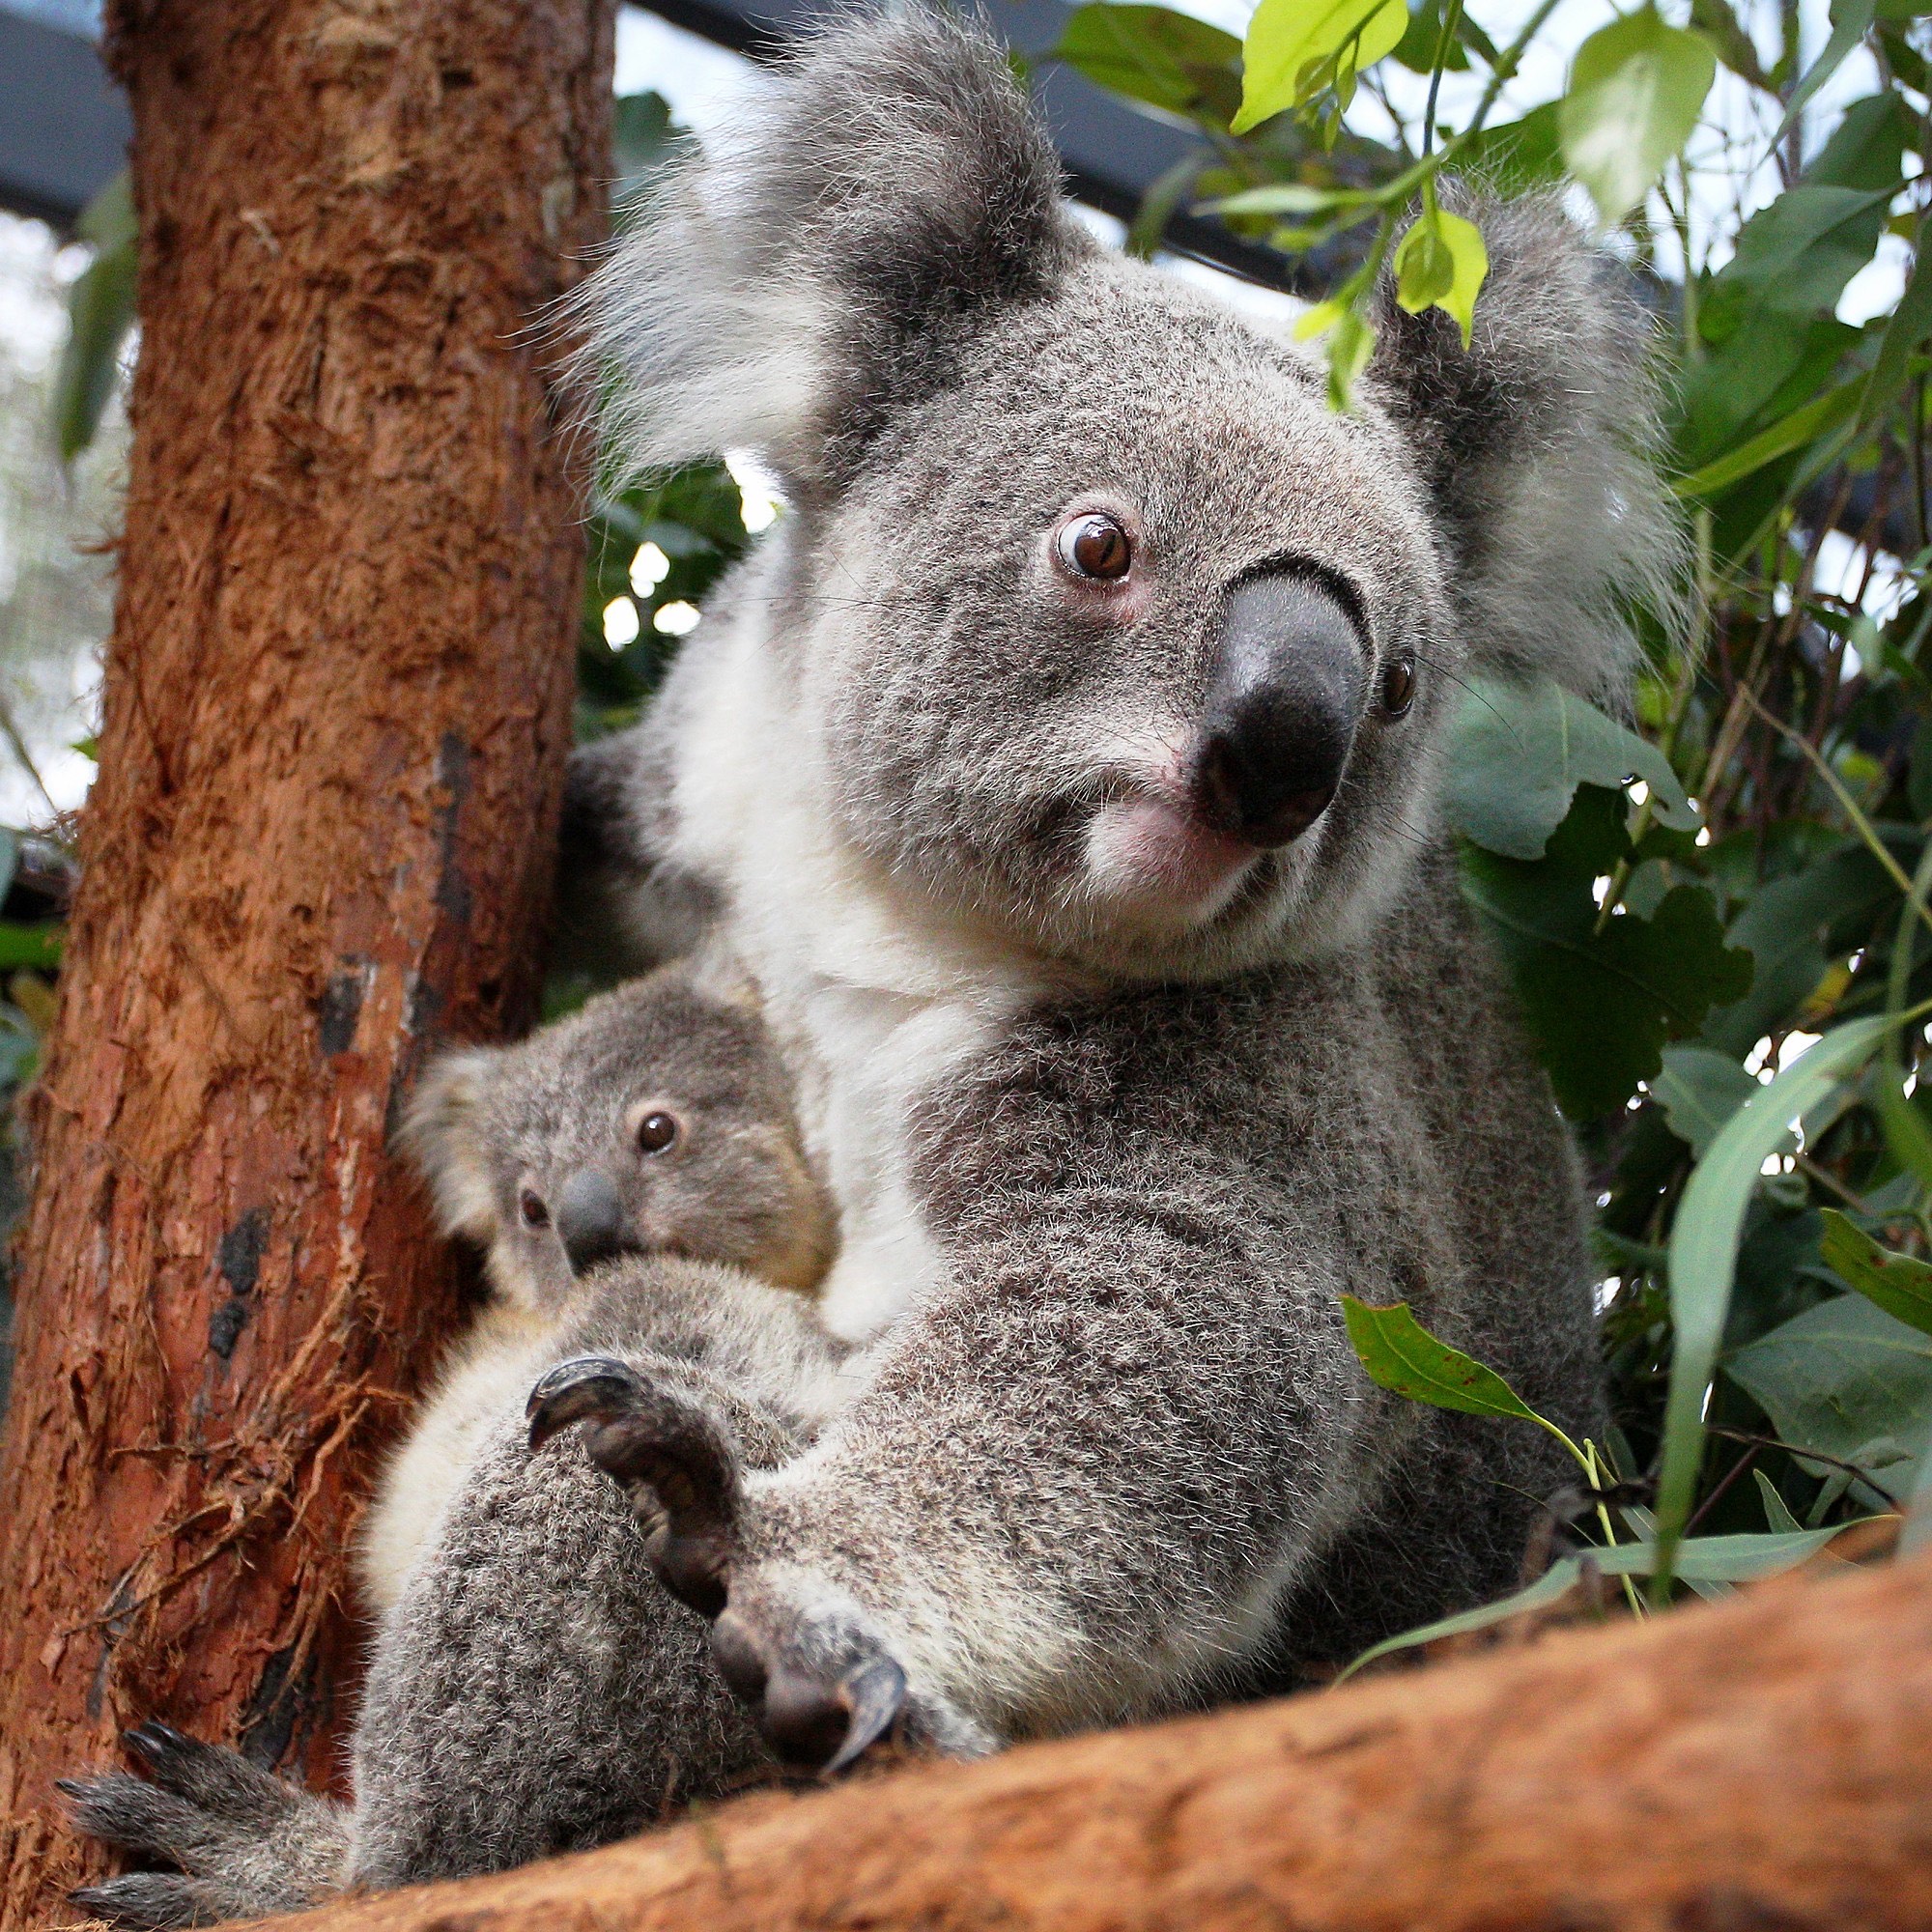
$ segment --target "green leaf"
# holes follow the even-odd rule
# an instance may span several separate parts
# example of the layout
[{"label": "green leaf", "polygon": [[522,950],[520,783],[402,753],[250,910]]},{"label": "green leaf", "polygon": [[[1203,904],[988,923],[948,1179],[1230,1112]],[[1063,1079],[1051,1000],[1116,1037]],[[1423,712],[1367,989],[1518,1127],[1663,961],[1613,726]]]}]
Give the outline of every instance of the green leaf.
[{"label": "green leaf", "polygon": [[[1536,1582],[1494,1603],[1449,1616],[1378,1643],[1355,1658],[1338,1677],[1338,1683],[1383,1657],[1435,1640],[1483,1629],[1556,1603],[1580,1580],[1586,1559],[1605,1576],[1642,1577],[1655,1573],[1658,1547],[1649,1541],[1601,1548],[1556,1561]],[[1854,1524],[1844,1523],[1818,1529],[1690,1539],[1678,1545],[1677,1573],[1691,1582],[1731,1583],[1755,1580],[1790,1570],[1812,1556]]]},{"label": "green leaf", "polygon": [[1520,863],[1465,844],[1462,855],[1464,895],[1484,918],[1511,970],[1524,1022],[1564,1111],[1574,1120],[1597,1120],[1622,1106],[1640,1083],[1659,1076],[1664,1040],[1696,1033],[1713,1004],[1740,998],[1749,984],[1751,962],[1743,951],[1726,947],[1713,895],[1703,886],[1682,884],[1665,895],[1648,920],[1629,911],[1601,922],[1593,885],[1629,853],[1617,796],[1586,786],[1542,861]]},{"label": "green leaf", "polygon": [[1243,99],[1231,129],[1242,134],[1278,113],[1305,104],[1331,83],[1338,60],[1346,59],[1355,71],[1368,67],[1398,45],[1408,28],[1408,12],[1403,0],[1262,0],[1250,22],[1244,45]]},{"label": "green leaf", "polygon": [[1605,226],[1614,226],[1638,206],[1693,129],[1717,71],[1711,45],[1699,35],[1669,26],[1651,5],[1597,32],[1578,49],[1558,117],[1564,152],[1573,173],[1588,187]]},{"label": "green leaf", "polygon": [[1341,1296],[1350,1340],[1370,1378],[1377,1384],[1409,1400],[1469,1414],[1515,1417],[1540,1423],[1544,1420],[1520,1399],[1500,1376],[1432,1335],[1416,1321],[1406,1302],[1378,1308],[1346,1293]]},{"label": "green leaf", "polygon": [[1932,1431],[1932,1339],[1860,1295],[1844,1295],[1811,1308],[1724,1358],[1724,1371],[1765,1409],[1781,1440],[1856,1465],[1869,1474],[1886,1499],[1901,1499],[1912,1492],[1914,1471]]},{"label": "green leaf", "polygon": [[1264,215],[1277,214],[1310,217],[1327,214],[1369,204],[1376,197],[1362,190],[1320,187],[1300,183],[1287,183],[1257,187],[1202,204],[1205,212],[1220,215]]},{"label": "green leaf", "polygon": [[78,219],[77,230],[96,244],[96,257],[71,287],[68,298],[69,330],[57,372],[52,401],[54,441],[62,463],[71,463],[92,441],[115,387],[121,350],[134,319],[138,262],[135,219],[128,175],[124,170],[99,192]]},{"label": "green leaf", "polygon": [[1488,254],[1478,227],[1463,217],[1430,206],[1409,228],[1394,255],[1398,304],[1413,314],[1431,306],[1440,306],[1457,322],[1465,349],[1471,341],[1474,304],[1488,271]]},{"label": "green leaf", "polygon": [[1748,1099],[1723,1127],[1686,1185],[1669,1242],[1670,1301],[1675,1336],[1664,1419],[1657,1505],[1662,1578],[1667,1585],[1672,1556],[1690,1513],[1704,1443],[1703,1413],[1733,1289],[1740,1232],[1765,1160],[1779,1149],[1790,1127],[1876,1052],[1889,1024],[1883,1016],[1850,1022],[1825,1037]]},{"label": "green leaf", "polygon": [[1772,1532],[1777,1534],[1803,1534],[1802,1526],[1785,1502],[1781,1494],[1762,1468],[1753,1468],[1752,1473],[1759,1491],[1766,1517]]},{"label": "green leaf", "polygon": [[1811,400],[1735,450],[1673,484],[1674,493],[1682,499],[1711,498],[1783,455],[1819,440],[1854,417],[1865,394],[1865,381],[1857,379]]},{"label": "green leaf", "polygon": [[1932,271],[1926,261],[1927,222],[1922,217],[1915,246],[1915,257],[1909,281],[1885,329],[1877,357],[1859,401],[1858,418],[1861,425],[1870,425],[1904,385],[1910,374],[1913,355],[1932,336]]},{"label": "green leaf", "polygon": [[1875,0],[1844,0],[1831,9],[1833,31],[1824,49],[1791,95],[1783,118],[1774,138],[1774,146],[1780,142],[1818,90],[1828,81],[1872,27],[1878,10]]},{"label": "green leaf", "polygon": [[61,922],[50,921],[37,923],[0,922],[0,969],[30,968],[50,969],[58,967],[62,958],[65,927]]},{"label": "green leaf", "polygon": [[1548,678],[1526,685],[1475,678],[1463,696],[1450,735],[1444,799],[1450,820],[1463,835],[1491,851],[1524,861],[1542,857],[1550,835],[1569,812],[1579,784],[1620,788],[1634,777],[1650,786],[1656,819],[1674,830],[1694,832],[1702,823],[1662,751]]},{"label": "green leaf", "polygon": [[1755,45],[1743,27],[1727,0],[1691,0],[1690,24],[1708,39],[1722,65],[1763,92],[1775,94],[1774,84],[1763,69]]},{"label": "green leaf", "polygon": [[1694,1156],[1701,1158],[1733,1113],[1757,1091],[1760,1083],[1730,1056],[1696,1044],[1674,1044],[1662,1049],[1662,1069],[1650,1083],[1652,1093],[1662,1105],[1671,1130],[1690,1147]]},{"label": "green leaf", "polygon": [[1895,181],[1869,191],[1839,185],[1802,185],[1787,191],[1749,219],[1738,235],[1735,254],[1716,279],[1713,294],[1719,298],[1731,287],[1747,290],[1755,303],[1776,313],[1798,314],[1833,309],[1850,280],[1872,260],[1883,233],[1888,207],[1900,186]]},{"label": "green leaf", "polygon": [[1821,1209],[1825,1230],[1821,1244],[1822,1259],[1847,1283],[1894,1319],[1932,1335],[1932,1264],[1884,1248],[1835,1209]]},{"label": "green leaf", "polygon": [[1241,43],[1219,29],[1168,8],[1151,5],[1093,4],[1079,7],[1068,18],[1054,56],[1106,89],[1173,114],[1228,126],[1239,109]]},{"label": "green leaf", "polygon": [[1533,109],[1515,122],[1489,127],[1466,137],[1462,148],[1462,165],[1471,175],[1507,193],[1523,193],[1561,184],[1565,174],[1558,123],[1558,103],[1551,101]]},{"label": "green leaf", "polygon": [[1738,1059],[1747,1054],[1762,1036],[1782,1030],[1820,982],[1829,963],[1825,944],[1834,927],[1854,926],[1883,904],[1896,904],[1896,890],[1870,853],[1861,845],[1849,845],[1816,860],[1803,870],[1761,886],[1727,930],[1727,942],[1751,953],[1755,973],[1747,997],[1713,1013],[1703,1029],[1702,1042]]}]

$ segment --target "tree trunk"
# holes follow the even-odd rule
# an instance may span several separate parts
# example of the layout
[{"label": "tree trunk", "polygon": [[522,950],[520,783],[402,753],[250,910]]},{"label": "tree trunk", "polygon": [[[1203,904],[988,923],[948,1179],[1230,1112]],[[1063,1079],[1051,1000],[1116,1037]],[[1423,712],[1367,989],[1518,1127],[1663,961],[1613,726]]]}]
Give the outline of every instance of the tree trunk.
[{"label": "tree trunk", "polygon": [[1555,1634],[1531,1646],[1182,1723],[1029,1747],[985,1764],[912,1770],[802,1799],[755,1796],[680,1828],[521,1872],[368,1898],[272,1922],[277,1932],[522,1932],[526,1926],[594,1927],[599,1932],[1919,1932],[1932,1923],[1932,1558],[1825,1581],[1796,1580],[1647,1622]]},{"label": "tree trunk", "polygon": [[375,1449],[456,1310],[456,1282],[418,1194],[384,1152],[389,1129],[426,1051],[441,1037],[493,1037],[529,1018],[569,728],[582,556],[553,350],[526,332],[600,236],[611,91],[611,0],[114,0],[108,50],[132,98],[142,252],[134,449],[101,742],[57,1019],[34,1109],[39,1175],[19,1266],[18,1346],[0,1490],[0,1928],[36,1923],[58,1889],[97,1869],[64,1833],[52,1777],[114,1759],[117,1730],[152,1712],[320,1782],[333,1775],[355,1647],[347,1550]]}]

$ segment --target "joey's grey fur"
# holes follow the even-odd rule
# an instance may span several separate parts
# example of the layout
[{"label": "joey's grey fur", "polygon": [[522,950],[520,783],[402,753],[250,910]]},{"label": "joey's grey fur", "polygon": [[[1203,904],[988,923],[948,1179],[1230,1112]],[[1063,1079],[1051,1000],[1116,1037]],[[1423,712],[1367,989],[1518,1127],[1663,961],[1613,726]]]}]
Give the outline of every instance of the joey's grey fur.
[{"label": "joey's grey fur", "polygon": [[[1492,264],[1466,350],[1446,315],[1383,308],[1355,413],[1333,414],[1310,351],[1086,240],[1057,203],[1049,153],[992,43],[938,14],[910,10],[846,22],[780,80],[731,156],[683,178],[583,298],[606,354],[629,378],[621,427],[644,465],[750,443],[780,472],[792,511],[707,615],[636,736],[628,793],[608,746],[582,782],[612,810],[603,847],[633,857],[635,933],[703,903],[757,981],[801,1079],[808,1136],[841,1213],[825,1320],[862,1349],[855,1397],[797,1461],[740,1484],[713,1536],[718,1656],[781,1743],[828,1740],[881,1659],[903,1678],[907,1729],[952,1749],[1172,1709],[1284,1678],[1512,1581],[1533,1506],[1563,1473],[1539,1434],[1402,1406],[1371,1388],[1348,1348],[1338,1296],[1406,1302],[1573,1430],[1595,1426],[1599,1398],[1577,1172],[1570,1143],[1461,896],[1435,781],[1448,713],[1468,671],[1542,672],[1618,703],[1634,658],[1626,600],[1666,593],[1677,544],[1651,469],[1641,319],[1552,205],[1475,206]],[[612,1396],[598,1458],[635,1490],[655,1407]]]},{"label": "joey's grey fur", "polygon": [[[745,989],[724,998],[702,990],[684,967],[669,967],[589,1001],[581,1010],[516,1046],[462,1049],[438,1060],[421,1082],[404,1128],[403,1145],[431,1187],[442,1230],[482,1246],[492,1293],[382,1477],[359,1542],[361,1582],[369,1606],[386,1610],[469,1462],[480,1432],[526,1392],[578,1284],[562,1235],[571,1191],[596,1182],[613,1214],[600,1236],[619,1247],[734,1264],[780,1287],[813,1290],[825,1271],[833,1239],[825,1200],[803,1155],[787,1075]],[[639,1147],[639,1123],[656,1113],[676,1122],[675,1139],[656,1151]]]}]

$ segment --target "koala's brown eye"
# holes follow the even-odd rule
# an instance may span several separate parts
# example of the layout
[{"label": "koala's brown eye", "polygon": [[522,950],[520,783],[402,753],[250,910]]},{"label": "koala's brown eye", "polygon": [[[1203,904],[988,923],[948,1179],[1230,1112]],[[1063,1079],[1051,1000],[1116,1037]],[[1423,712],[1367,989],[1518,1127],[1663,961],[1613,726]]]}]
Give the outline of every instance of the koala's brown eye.
[{"label": "koala's brown eye", "polygon": [[545,1202],[532,1189],[525,1188],[520,1195],[519,1209],[523,1223],[528,1228],[540,1229],[550,1225],[550,1215]]},{"label": "koala's brown eye", "polygon": [[1415,685],[1415,672],[1413,661],[1406,656],[1394,660],[1383,669],[1381,680],[1381,700],[1383,708],[1390,716],[1399,718],[1407,712],[1412,702]]},{"label": "koala's brown eye", "polygon": [[1132,547],[1124,529],[1111,517],[1095,513],[1075,518],[1061,529],[1056,540],[1056,552],[1063,565],[1079,576],[1103,581],[1118,581],[1126,575],[1132,560]]},{"label": "koala's brown eye", "polygon": [[654,1111],[645,1115],[639,1124],[637,1138],[640,1151],[648,1154],[660,1153],[669,1148],[677,1139],[680,1131],[679,1122],[674,1115],[663,1111]]}]

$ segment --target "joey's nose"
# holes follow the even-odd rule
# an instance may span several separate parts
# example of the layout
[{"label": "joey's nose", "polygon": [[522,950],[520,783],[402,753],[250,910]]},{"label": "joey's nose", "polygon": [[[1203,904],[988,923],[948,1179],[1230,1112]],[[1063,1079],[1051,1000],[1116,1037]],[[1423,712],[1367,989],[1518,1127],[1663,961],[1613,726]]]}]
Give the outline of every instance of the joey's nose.
[{"label": "joey's nose", "polygon": [[1282,846],[1301,835],[1325,810],[1335,794],[1364,702],[1364,653],[1352,620],[1334,596],[1305,577],[1275,574],[1248,579],[1231,592],[1224,611],[1214,673],[1200,721],[1191,773],[1195,808],[1211,826],[1263,847]]},{"label": "joey's nose", "polygon": [[552,1219],[562,1243],[573,1274],[581,1276],[592,1266],[624,1253],[639,1251],[639,1244],[626,1215],[615,1185],[607,1175],[591,1168],[573,1175],[559,1193]]}]

